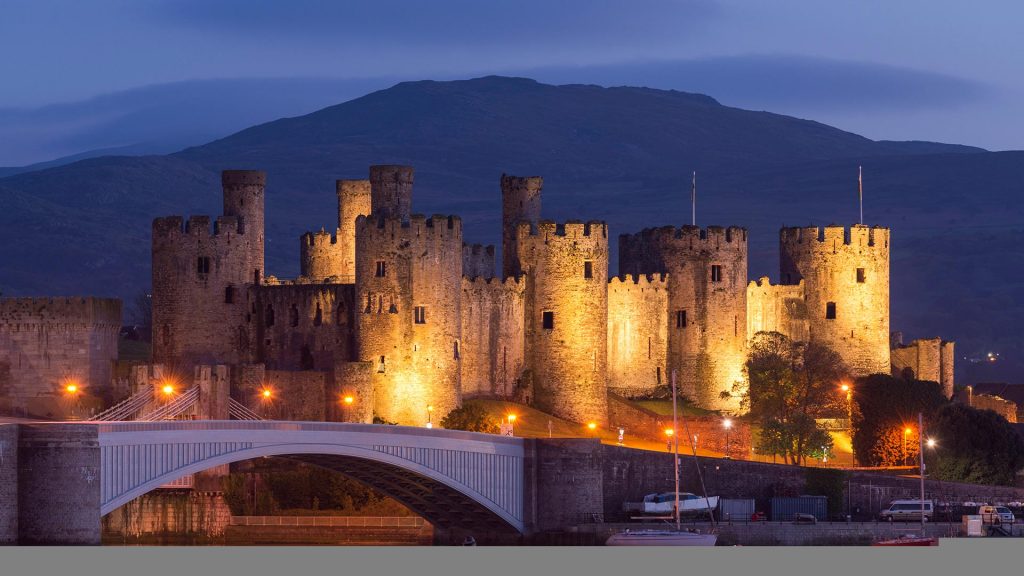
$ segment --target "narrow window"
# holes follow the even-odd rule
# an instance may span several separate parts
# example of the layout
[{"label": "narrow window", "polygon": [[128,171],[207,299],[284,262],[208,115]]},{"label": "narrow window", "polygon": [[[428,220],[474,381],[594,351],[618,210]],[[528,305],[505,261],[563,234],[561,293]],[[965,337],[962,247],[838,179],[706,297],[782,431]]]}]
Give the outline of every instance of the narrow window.
[{"label": "narrow window", "polygon": [[198,257],[197,262],[197,273],[201,275],[204,274],[208,274],[210,269],[210,257]]},{"label": "narrow window", "polygon": [[425,324],[425,306],[416,306],[414,310],[414,320],[416,324]]},{"label": "narrow window", "polygon": [[711,270],[711,282],[721,282],[722,278],[721,265],[712,265]]},{"label": "narrow window", "polygon": [[660,365],[659,367],[656,367],[657,384],[660,386],[662,382],[661,369]]},{"label": "narrow window", "polygon": [[386,265],[385,261],[376,261],[376,268],[375,277],[386,277]]},{"label": "narrow window", "polygon": [[299,322],[299,318],[297,306],[292,305],[290,312],[290,323],[291,327],[297,327]]},{"label": "narrow window", "polygon": [[322,309],[320,304],[318,302],[315,314],[314,322],[314,326],[321,326],[322,322]]},{"label": "narrow window", "polygon": [[460,343],[457,339],[455,342],[454,340],[454,359],[459,361],[460,357]]},{"label": "narrow window", "polygon": [[224,302],[230,304],[234,302],[234,298],[235,288],[232,286],[227,286],[225,289],[225,297]]},{"label": "narrow window", "polygon": [[584,261],[584,278],[589,279],[593,278],[593,272],[592,261]]},{"label": "narrow window", "polygon": [[648,339],[648,359],[651,359],[652,351],[652,340],[650,336]]},{"label": "narrow window", "polygon": [[866,274],[864,268],[856,268],[856,279],[857,283],[865,283],[866,279]]},{"label": "narrow window", "polygon": [[385,373],[385,355],[384,357],[383,355],[379,357],[379,361],[377,369],[378,374],[379,373]]},{"label": "narrow window", "polygon": [[542,324],[543,328],[549,330],[553,329],[554,321],[554,315],[553,311],[543,311]]},{"label": "narrow window", "polygon": [[681,329],[686,328],[688,324],[686,310],[676,310],[676,328]]},{"label": "narrow window", "polygon": [[836,302],[828,302],[826,308],[826,319],[836,319]]},{"label": "narrow window", "polygon": [[274,315],[274,311],[272,306],[268,305],[265,311],[265,327],[273,327],[275,320]]}]

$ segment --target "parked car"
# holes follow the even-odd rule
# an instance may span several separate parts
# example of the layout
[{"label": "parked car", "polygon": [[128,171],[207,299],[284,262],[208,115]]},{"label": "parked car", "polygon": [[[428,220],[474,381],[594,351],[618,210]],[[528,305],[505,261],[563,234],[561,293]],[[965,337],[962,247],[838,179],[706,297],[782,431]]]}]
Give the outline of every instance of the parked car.
[{"label": "parked car", "polygon": [[1016,519],[1014,515],[1006,506],[980,506],[977,514],[982,517],[983,524],[1014,524]]},{"label": "parked car", "polygon": [[[889,508],[880,512],[880,519],[884,521],[920,521],[922,512],[922,502],[919,500],[893,500]],[[934,506],[931,500],[923,501],[924,521],[931,521],[934,514]]]}]

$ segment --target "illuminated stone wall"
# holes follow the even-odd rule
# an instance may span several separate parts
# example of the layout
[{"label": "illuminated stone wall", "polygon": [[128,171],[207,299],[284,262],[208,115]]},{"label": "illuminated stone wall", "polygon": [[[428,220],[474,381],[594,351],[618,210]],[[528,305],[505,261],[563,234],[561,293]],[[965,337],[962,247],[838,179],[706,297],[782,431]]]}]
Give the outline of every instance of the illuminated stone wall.
[{"label": "illuminated stone wall", "polygon": [[747,232],[744,228],[712,226],[704,229],[694,226],[643,229],[637,234],[619,236],[619,273],[639,274],[668,273],[668,372],[677,371],[680,394],[690,398],[700,406],[711,409],[739,410],[739,398],[735,396],[723,400],[720,395],[724,391],[732,392],[735,382],[744,383],[743,365],[745,361],[747,334]]},{"label": "illuminated stone wall", "polygon": [[665,371],[669,328],[667,280],[664,275],[641,275],[637,277],[627,274],[620,277],[613,277],[608,284],[608,385],[610,391],[625,397],[643,396],[650,393],[657,387],[668,382]]},{"label": "illuminated stone wall", "polygon": [[332,235],[323,229],[316,233],[307,232],[300,238],[300,276],[311,281],[321,282],[325,281],[349,284],[354,283],[355,267],[355,219],[361,215],[368,215],[371,210],[371,186],[369,180],[336,180],[336,188],[338,207],[338,221],[336,230]]},{"label": "illuminated stone wall", "polygon": [[[375,206],[373,216],[358,218],[356,224],[357,261],[355,294],[358,360],[375,362],[374,393],[376,413],[385,419],[403,424],[422,424],[426,419],[428,405],[434,407],[434,414],[442,416],[460,405],[462,250],[462,223],[458,217],[413,215],[407,224],[396,218],[378,217]],[[417,320],[417,307],[423,311],[422,323]]]},{"label": "illuminated stone wall", "polygon": [[944,394],[948,397],[952,397],[954,388],[953,374],[954,360],[954,342],[944,341],[940,338],[914,340],[908,345],[894,343],[894,347],[890,350],[891,358],[892,375],[899,377],[909,377],[914,379],[938,382],[942,385]]},{"label": "illuminated stone wall", "polygon": [[772,285],[767,277],[763,277],[758,280],[749,282],[747,289],[747,338],[752,338],[759,332],[779,332],[794,341],[807,342],[809,337],[809,331],[804,287],[803,282],[793,285]]},{"label": "illuminated stone wall", "polygon": [[804,281],[810,339],[828,346],[839,353],[854,376],[890,372],[889,292],[890,234],[887,228],[855,225],[848,229],[839,226],[795,228],[782,228],[780,235],[782,284],[792,285]]},{"label": "illuminated stone wall", "polygon": [[[573,422],[594,421],[603,426],[607,421],[608,242],[606,223],[570,221],[564,224],[543,220],[535,225],[523,222],[517,226],[517,252],[520,268],[526,275],[526,313],[525,332],[527,365],[532,371],[536,407]],[[547,313],[551,319],[550,327],[545,327],[544,318]]]},{"label": "illuminated stone wall", "polygon": [[210,216],[194,216],[185,221],[179,216],[156,218],[153,223],[152,250],[153,361],[183,365],[202,363],[236,363],[249,357],[253,318],[248,311],[253,303],[247,286],[261,283],[264,270],[264,173],[256,171],[223,171],[224,215],[217,218],[211,231]]},{"label": "illuminated stone wall", "polygon": [[120,300],[95,298],[73,298],[0,298],[0,413],[31,414],[39,417],[62,418],[71,414],[73,407],[65,404],[64,389],[69,384],[78,385],[80,394],[109,400],[119,332],[121,327],[122,305]]},{"label": "illuminated stone wall", "polygon": [[524,331],[525,279],[506,278],[505,280],[462,277],[462,369],[461,380],[463,397],[476,395],[489,396],[511,397],[524,368]]}]

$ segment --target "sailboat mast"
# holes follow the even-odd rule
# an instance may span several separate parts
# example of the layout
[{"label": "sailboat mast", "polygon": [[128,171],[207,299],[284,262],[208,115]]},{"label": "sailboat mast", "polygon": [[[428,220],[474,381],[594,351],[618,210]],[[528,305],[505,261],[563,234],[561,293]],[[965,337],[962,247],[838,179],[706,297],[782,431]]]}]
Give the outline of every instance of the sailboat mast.
[{"label": "sailboat mast", "polygon": [[676,370],[672,371],[672,391],[673,413],[673,426],[672,430],[673,444],[673,458],[675,485],[675,493],[674,491],[675,500],[674,513],[677,531],[681,530],[680,523],[679,496],[679,476],[678,439],[676,381]]}]

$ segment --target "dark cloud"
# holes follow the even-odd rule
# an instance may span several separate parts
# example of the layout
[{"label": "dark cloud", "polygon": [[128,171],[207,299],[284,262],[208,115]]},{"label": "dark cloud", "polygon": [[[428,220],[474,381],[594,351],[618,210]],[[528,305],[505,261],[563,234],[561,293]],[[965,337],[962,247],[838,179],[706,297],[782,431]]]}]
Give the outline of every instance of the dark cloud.
[{"label": "dark cloud", "polygon": [[544,82],[643,86],[709,94],[727,105],[775,111],[799,111],[803,113],[857,109],[864,112],[949,107],[975,103],[989,96],[994,89],[979,82],[953,76],[868,62],[857,62],[788,55],[754,55],[747,56],[668,61],[655,61],[573,67],[553,67],[516,71]]},{"label": "dark cloud", "polygon": [[564,46],[573,44],[614,46],[676,40],[719,14],[718,6],[711,0],[450,0],[444,2],[405,0],[290,0],[286,2],[243,0],[167,0],[156,5],[150,16],[195,29],[249,37],[285,38],[291,41],[328,41],[337,46],[406,46],[411,44],[450,47],[520,46],[524,49],[535,48],[538,44]]}]

